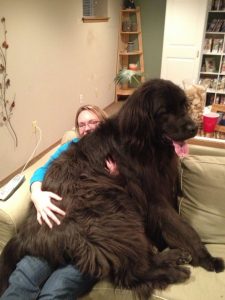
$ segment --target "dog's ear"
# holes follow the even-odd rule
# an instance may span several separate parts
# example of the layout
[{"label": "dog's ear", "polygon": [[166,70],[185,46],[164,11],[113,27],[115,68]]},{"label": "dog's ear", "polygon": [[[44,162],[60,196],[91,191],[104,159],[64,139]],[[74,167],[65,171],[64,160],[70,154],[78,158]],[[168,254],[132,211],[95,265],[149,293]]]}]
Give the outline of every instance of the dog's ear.
[{"label": "dog's ear", "polygon": [[151,83],[149,82],[144,84],[140,87],[127,99],[125,104],[121,109],[118,115],[119,127],[123,138],[123,142],[131,144],[135,144],[136,143],[140,150],[143,145],[141,145],[143,141],[149,143],[153,142],[154,136],[155,127],[154,114],[154,105],[151,93]]}]

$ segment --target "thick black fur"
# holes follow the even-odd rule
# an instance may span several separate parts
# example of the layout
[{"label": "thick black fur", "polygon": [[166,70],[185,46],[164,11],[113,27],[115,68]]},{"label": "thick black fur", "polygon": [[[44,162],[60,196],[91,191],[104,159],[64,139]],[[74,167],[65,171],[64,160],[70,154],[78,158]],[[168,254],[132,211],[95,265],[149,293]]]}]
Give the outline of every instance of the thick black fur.
[{"label": "thick black fur", "polygon": [[[170,81],[155,79],[145,83],[131,95],[118,114],[108,120],[92,133],[84,137],[78,143],[74,143],[50,166],[43,183],[43,188],[64,197],[59,206],[66,211],[66,216],[62,218],[60,226],[55,225],[51,231],[46,225],[37,224],[35,207],[31,206],[29,216],[16,236],[9,241],[2,253],[0,267],[0,288],[2,293],[7,287],[9,276],[15,268],[18,261],[27,254],[45,258],[54,267],[66,262],[74,264],[81,272],[89,274],[99,279],[108,278],[118,287],[132,289],[140,299],[147,299],[155,288],[163,289],[171,283],[184,282],[190,275],[189,269],[180,265],[191,261],[192,266],[201,266],[207,270],[219,272],[224,269],[223,259],[212,257],[201,242],[197,234],[176,212],[176,200],[174,196],[174,188],[177,177],[177,159],[171,140],[180,141],[192,137],[196,134],[197,128],[187,113],[187,100],[183,91]],[[104,164],[107,158],[113,159],[117,164],[119,175],[110,175]],[[169,246],[170,250],[161,251],[165,246]]]}]

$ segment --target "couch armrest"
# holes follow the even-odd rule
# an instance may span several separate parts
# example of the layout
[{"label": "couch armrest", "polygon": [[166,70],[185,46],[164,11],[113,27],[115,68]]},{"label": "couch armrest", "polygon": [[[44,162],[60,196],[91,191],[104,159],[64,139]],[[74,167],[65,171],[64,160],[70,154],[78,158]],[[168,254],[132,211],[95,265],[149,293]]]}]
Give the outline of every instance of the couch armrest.
[{"label": "couch armrest", "polygon": [[26,179],[23,183],[9,199],[5,201],[0,201],[0,253],[10,238],[12,238],[26,217],[28,212],[29,206],[31,201],[30,198],[30,179],[36,169],[43,165],[56,150],[57,147],[55,147],[36,162],[24,171],[24,174]]},{"label": "couch armrest", "polygon": [[15,233],[27,214],[28,208],[30,203],[29,180],[25,174],[26,178],[25,182],[18,188],[18,189],[8,200],[0,202],[0,253],[3,248],[8,241]]}]

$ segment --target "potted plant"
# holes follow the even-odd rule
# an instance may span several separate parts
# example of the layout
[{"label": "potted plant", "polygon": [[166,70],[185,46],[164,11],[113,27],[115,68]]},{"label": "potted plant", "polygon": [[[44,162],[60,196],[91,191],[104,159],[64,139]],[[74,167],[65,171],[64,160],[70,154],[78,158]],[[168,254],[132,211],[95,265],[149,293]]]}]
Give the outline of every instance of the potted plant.
[{"label": "potted plant", "polygon": [[124,68],[120,70],[119,71],[114,79],[114,81],[115,83],[120,85],[122,89],[126,89],[130,87],[131,86],[136,86],[140,85],[141,81],[141,76],[142,78],[143,74],[141,71],[132,70],[125,68]]}]

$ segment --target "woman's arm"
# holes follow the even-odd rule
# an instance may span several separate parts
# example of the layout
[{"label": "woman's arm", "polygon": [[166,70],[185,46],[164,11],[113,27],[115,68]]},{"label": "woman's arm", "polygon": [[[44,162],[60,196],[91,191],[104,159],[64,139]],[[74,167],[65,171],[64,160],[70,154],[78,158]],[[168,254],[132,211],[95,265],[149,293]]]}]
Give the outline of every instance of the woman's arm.
[{"label": "woman's arm", "polygon": [[[45,165],[36,170],[31,178],[30,182],[31,198],[36,208],[37,212],[37,219],[40,225],[42,225],[43,221],[52,229],[52,225],[51,221],[55,222],[58,226],[60,224],[60,220],[56,216],[56,214],[65,215],[65,212],[52,203],[50,199],[54,199],[59,201],[63,199],[56,194],[49,191],[42,191],[42,182],[47,171],[52,162],[63,152],[68,148],[71,142],[68,142],[59,147],[56,151],[50,158]],[[76,142],[80,139],[73,139],[72,142]]]},{"label": "woman's arm", "polygon": [[[62,145],[58,148],[44,165],[36,170],[32,176],[30,180],[30,186],[35,182],[37,181],[42,182],[47,171],[49,167],[54,160],[60,156],[60,154],[66,150],[68,150],[67,149],[71,143],[71,141],[70,141]],[[76,138],[72,140],[72,142],[78,142],[79,139]]]},{"label": "woman's arm", "polygon": [[31,190],[31,199],[33,202],[37,211],[37,220],[41,226],[43,224],[43,220],[50,228],[52,228],[52,224],[50,220],[54,221],[57,225],[60,225],[60,220],[56,217],[55,213],[57,213],[61,215],[65,215],[65,212],[59,208],[51,202],[51,198],[59,201],[63,199],[62,198],[56,194],[51,192],[46,191],[42,191],[42,182],[36,181],[32,183]]}]

